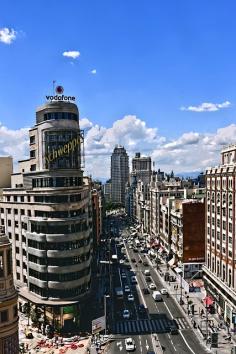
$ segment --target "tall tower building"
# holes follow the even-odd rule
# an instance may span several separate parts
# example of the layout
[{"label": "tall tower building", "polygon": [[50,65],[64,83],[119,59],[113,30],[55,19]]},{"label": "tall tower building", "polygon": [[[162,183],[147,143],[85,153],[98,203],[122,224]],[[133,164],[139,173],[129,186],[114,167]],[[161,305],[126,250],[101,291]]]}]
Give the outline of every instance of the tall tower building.
[{"label": "tall tower building", "polygon": [[125,195],[126,183],[128,182],[129,178],[129,158],[126,151],[124,147],[120,146],[116,146],[112,154],[111,159],[111,196],[112,202],[115,203],[125,205]]},{"label": "tall tower building", "polygon": [[8,239],[5,234],[3,234],[0,228],[0,353],[9,354],[19,354],[18,324],[17,299],[17,293],[13,283],[12,262],[11,245]]},{"label": "tall tower building", "polygon": [[135,174],[136,176],[137,181],[141,180],[144,184],[145,185],[149,183],[150,183],[151,179],[152,171],[151,165],[152,167],[151,157],[143,156],[138,152],[132,160],[132,174]]},{"label": "tall tower building", "polygon": [[223,316],[225,321],[233,331],[236,327],[236,235],[236,182],[236,144],[223,149],[221,153],[221,164],[216,167],[206,169],[206,262],[206,266],[203,267],[206,292],[210,296],[216,311]]},{"label": "tall tower building", "polygon": [[91,272],[92,230],[90,188],[83,177],[82,162],[82,146],[83,135],[79,125],[79,112],[77,106],[69,101],[70,97],[64,102],[65,96],[51,96],[51,101],[36,110],[36,125],[29,131],[30,145],[30,158],[19,162],[19,173],[12,174],[12,187],[3,191],[3,200],[0,205],[1,209],[1,223],[5,225],[6,233],[11,240],[13,249],[13,266],[16,286],[19,290],[20,301],[29,303],[43,308],[49,321],[66,331],[71,330],[79,325],[80,310],[82,299],[89,292],[90,286]]}]

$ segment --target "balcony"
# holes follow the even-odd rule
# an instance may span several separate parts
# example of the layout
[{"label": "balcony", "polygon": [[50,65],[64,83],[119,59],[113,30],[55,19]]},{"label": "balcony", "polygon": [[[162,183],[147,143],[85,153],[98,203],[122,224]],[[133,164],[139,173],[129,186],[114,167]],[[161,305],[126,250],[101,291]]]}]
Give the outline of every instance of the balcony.
[{"label": "balcony", "polygon": [[87,246],[81,247],[77,249],[71,250],[63,250],[65,251],[57,250],[48,250],[47,252],[47,256],[50,258],[61,258],[66,257],[64,258],[78,256],[88,252],[91,248],[91,243],[93,242],[90,242]]},{"label": "balcony", "polygon": [[60,266],[48,266],[48,273],[52,273],[63,274],[70,272],[74,272],[79,271],[83,269],[88,267],[90,265],[92,256],[87,261],[80,263],[72,265]]},{"label": "balcony", "polygon": [[61,282],[49,281],[48,284],[48,288],[53,289],[62,289],[75,288],[80,286],[84,284],[89,282],[91,277],[91,274],[88,274],[88,275],[81,278],[77,280]]}]

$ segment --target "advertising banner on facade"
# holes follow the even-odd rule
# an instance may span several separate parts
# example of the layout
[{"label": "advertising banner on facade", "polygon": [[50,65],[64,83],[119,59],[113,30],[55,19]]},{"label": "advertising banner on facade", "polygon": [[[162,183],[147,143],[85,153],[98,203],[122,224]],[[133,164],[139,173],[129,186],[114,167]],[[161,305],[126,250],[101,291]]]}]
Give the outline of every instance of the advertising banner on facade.
[{"label": "advertising banner on facade", "polygon": [[103,330],[105,330],[105,316],[102,316],[102,317],[95,319],[92,321],[92,334],[95,334],[101,332]]}]

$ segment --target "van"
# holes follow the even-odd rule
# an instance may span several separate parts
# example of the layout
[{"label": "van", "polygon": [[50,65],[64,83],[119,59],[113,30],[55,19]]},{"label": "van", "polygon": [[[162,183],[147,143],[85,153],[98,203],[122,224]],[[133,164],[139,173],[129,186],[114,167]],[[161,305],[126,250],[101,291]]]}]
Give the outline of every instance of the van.
[{"label": "van", "polygon": [[156,301],[162,301],[162,297],[160,292],[158,291],[154,291],[152,295],[153,299]]},{"label": "van", "polygon": [[150,271],[151,270],[147,269],[144,271],[144,275],[146,276],[150,276]]}]

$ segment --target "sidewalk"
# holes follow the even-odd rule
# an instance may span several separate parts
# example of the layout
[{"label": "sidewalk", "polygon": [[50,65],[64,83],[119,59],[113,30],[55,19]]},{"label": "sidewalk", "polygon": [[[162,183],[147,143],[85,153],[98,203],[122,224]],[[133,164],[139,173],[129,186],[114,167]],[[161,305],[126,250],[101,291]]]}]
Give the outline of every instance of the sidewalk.
[{"label": "sidewalk", "polygon": [[[153,267],[158,275],[161,276],[162,282],[164,286],[168,291],[170,295],[174,298],[179,307],[182,311],[185,317],[191,325],[197,336],[206,347],[210,349],[210,344],[206,344],[206,340],[207,324],[208,322],[208,336],[213,332],[218,332],[218,347],[210,350],[213,353],[222,354],[230,354],[233,347],[236,343],[236,334],[231,334],[231,342],[228,338],[229,334],[226,326],[222,326],[222,321],[217,314],[210,314],[206,315],[206,310],[205,306],[202,301],[204,296],[202,293],[193,293],[195,292],[186,293],[184,289],[182,289],[182,305],[180,305],[181,293],[180,285],[177,280],[174,282],[169,282],[164,280],[164,275],[167,270],[170,275],[176,276],[176,274],[171,268],[167,269],[165,262],[160,257],[161,263],[159,265],[159,269],[157,269],[156,265]],[[191,306],[194,306],[194,313],[192,315]]]}]

